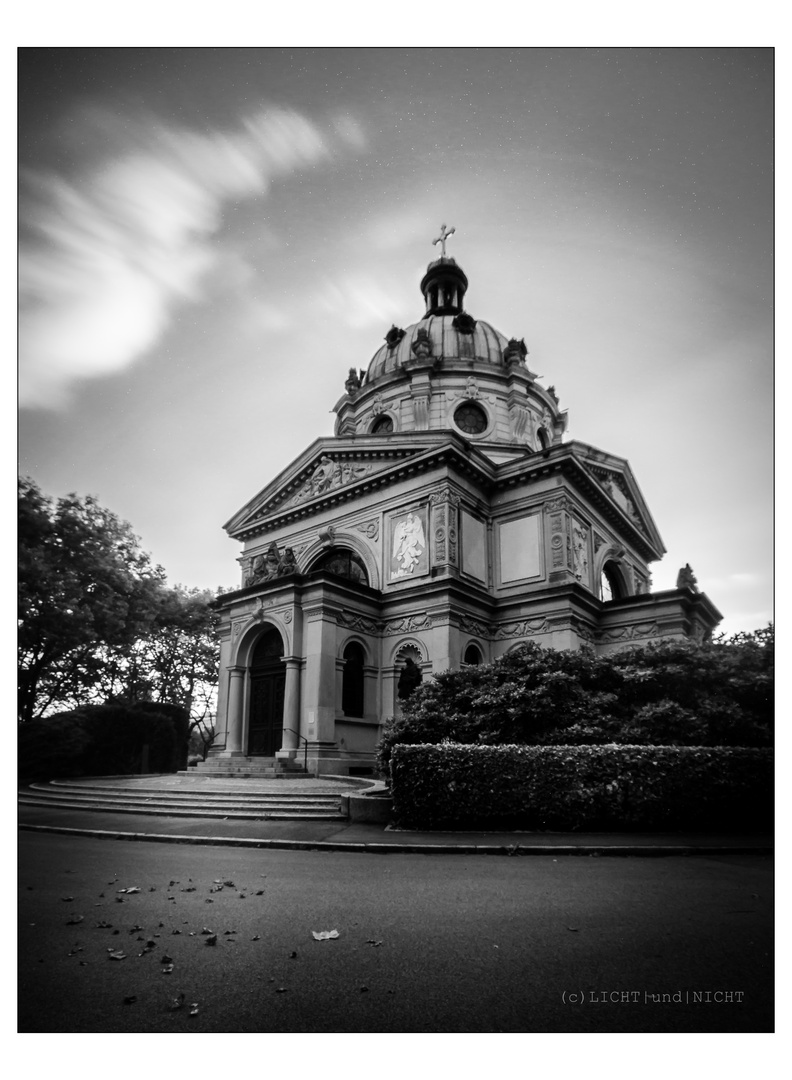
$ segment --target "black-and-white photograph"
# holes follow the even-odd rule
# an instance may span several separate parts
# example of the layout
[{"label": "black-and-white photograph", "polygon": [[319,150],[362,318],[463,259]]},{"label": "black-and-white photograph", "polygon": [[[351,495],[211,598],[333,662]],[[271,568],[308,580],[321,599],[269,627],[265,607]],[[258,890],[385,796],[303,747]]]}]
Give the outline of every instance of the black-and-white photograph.
[{"label": "black-and-white photograph", "polygon": [[[773,184],[774,47],[26,46],[18,48],[18,587],[18,1033],[762,1034],[774,1032]],[[381,1045],[366,1067],[389,1067]]]}]

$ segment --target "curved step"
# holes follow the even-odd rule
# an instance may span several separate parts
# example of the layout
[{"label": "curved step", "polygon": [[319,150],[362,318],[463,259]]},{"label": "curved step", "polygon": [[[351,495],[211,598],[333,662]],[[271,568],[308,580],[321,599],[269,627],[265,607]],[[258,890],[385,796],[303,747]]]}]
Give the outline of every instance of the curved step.
[{"label": "curved step", "polygon": [[32,784],[18,792],[18,798],[21,805],[45,808],[152,815],[215,818],[233,818],[255,820],[270,818],[301,820],[343,820],[340,794],[295,792],[291,794],[260,791],[186,791],[175,785],[174,789],[150,787],[126,788],[121,784],[54,782],[50,784]]}]

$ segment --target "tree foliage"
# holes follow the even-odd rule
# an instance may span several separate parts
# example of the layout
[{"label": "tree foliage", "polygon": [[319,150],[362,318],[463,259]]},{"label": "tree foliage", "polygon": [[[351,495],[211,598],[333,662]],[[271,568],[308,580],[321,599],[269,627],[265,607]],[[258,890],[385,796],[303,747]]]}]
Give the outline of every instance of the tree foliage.
[{"label": "tree foliage", "polygon": [[54,502],[29,478],[19,484],[19,579],[18,615],[19,671],[19,716],[24,721],[42,715],[54,706],[79,698],[83,690],[96,682],[103,662],[97,652],[100,646],[113,648],[130,644],[157,622],[165,591],[164,572],[141,551],[129,525],[99,505],[95,498],[69,495]]},{"label": "tree foliage", "polygon": [[486,665],[442,673],[421,686],[405,703],[403,716],[387,724],[379,752],[381,766],[387,771],[391,750],[398,743],[437,743],[446,740],[470,744],[577,745],[618,744],[767,746],[772,742],[774,637],[772,625],[764,630],[704,644],[674,640],[632,648],[611,656],[596,656],[592,650],[553,651],[529,642]]},{"label": "tree foliage", "polygon": [[218,659],[210,592],[167,587],[163,568],[155,566],[139,546],[130,526],[99,505],[95,498],[70,495],[56,501],[42,494],[35,482],[26,478],[19,485],[19,717],[24,721],[89,704],[154,702],[179,706],[190,716],[190,724],[211,742]]}]

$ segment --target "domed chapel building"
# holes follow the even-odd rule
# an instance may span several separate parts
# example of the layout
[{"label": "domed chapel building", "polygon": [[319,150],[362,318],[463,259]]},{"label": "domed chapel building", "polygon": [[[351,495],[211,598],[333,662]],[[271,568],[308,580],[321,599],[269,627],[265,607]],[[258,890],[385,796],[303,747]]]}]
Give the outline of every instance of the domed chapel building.
[{"label": "domed chapel building", "polygon": [[652,593],[649,567],[666,549],[626,460],[578,441],[562,441],[568,421],[553,387],[542,388],[527,364],[527,346],[466,311],[467,276],[445,249],[447,234],[443,225],[441,257],[430,264],[420,286],[426,308],[420,320],[402,329],[393,325],[365,371],[350,370],[336,412],[335,435],[318,439],[231,518],[224,528],[243,545],[241,588],[218,597],[221,645],[217,738],[205,766],[239,768],[242,758],[270,758],[280,771],[306,763],[316,775],[371,772],[383,722],[400,711],[399,682],[405,667],[426,679],[433,673],[489,661],[528,640],[557,649],[574,649],[587,642],[600,654],[662,638],[707,638],[721,617],[686,568],[674,590]]}]

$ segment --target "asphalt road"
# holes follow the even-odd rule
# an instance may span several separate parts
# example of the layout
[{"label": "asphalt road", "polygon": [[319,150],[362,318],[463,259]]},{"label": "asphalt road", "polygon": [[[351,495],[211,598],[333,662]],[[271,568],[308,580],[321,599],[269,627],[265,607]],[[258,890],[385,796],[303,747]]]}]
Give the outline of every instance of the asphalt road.
[{"label": "asphalt road", "polygon": [[[75,1032],[772,1032],[772,863],[764,856],[632,858],[452,856],[263,850],[126,842],[21,832],[19,844],[19,1031],[24,1033]],[[338,931],[337,939],[315,941],[311,931]],[[218,936],[209,946],[205,929]]]}]

